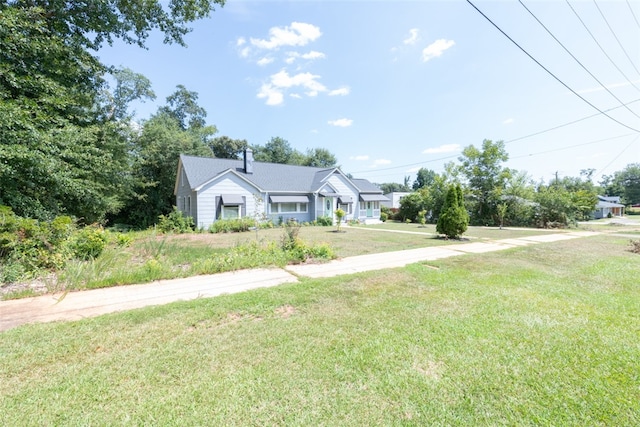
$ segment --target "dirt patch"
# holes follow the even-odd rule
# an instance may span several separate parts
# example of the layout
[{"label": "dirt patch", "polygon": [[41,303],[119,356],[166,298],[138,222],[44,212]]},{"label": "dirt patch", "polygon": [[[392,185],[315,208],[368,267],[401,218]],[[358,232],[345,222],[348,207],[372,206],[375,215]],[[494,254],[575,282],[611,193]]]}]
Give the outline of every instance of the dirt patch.
[{"label": "dirt patch", "polygon": [[6,295],[25,294],[42,295],[47,293],[57,291],[57,277],[53,274],[48,276],[27,281],[5,284],[0,287],[0,300],[4,299]]},{"label": "dirt patch", "polygon": [[279,307],[275,309],[275,313],[279,315],[280,317],[284,318],[288,318],[294,314],[296,313],[296,311],[294,307],[290,305],[285,305]]}]

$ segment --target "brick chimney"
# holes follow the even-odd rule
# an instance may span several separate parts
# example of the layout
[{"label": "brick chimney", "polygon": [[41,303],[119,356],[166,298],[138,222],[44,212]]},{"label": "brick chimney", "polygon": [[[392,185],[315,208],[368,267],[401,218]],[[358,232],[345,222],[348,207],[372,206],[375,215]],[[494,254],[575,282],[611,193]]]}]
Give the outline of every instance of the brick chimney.
[{"label": "brick chimney", "polygon": [[246,148],[244,152],[244,170],[246,174],[252,174],[253,172],[253,153],[251,149],[250,148]]}]

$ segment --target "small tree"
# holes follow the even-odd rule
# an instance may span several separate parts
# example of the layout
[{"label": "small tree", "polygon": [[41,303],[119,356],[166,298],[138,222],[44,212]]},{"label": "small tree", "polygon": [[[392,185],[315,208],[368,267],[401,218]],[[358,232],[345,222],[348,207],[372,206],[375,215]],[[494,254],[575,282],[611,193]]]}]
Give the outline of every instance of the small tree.
[{"label": "small tree", "polygon": [[421,225],[421,227],[424,227],[426,223],[426,215],[427,211],[424,209],[418,212],[418,221]]},{"label": "small tree", "polygon": [[455,186],[450,186],[447,192],[445,203],[438,219],[436,227],[437,232],[444,235],[448,238],[455,238],[462,235],[467,229],[469,221],[469,217],[467,212],[464,207],[462,190],[459,184]]},{"label": "small tree", "polygon": [[337,231],[340,231],[341,224],[342,220],[346,213],[345,212],[345,211],[339,208],[335,210],[335,214],[337,223]]},{"label": "small tree", "polygon": [[498,216],[500,221],[499,228],[501,229],[503,228],[504,220],[508,210],[508,204],[505,202],[498,204],[497,209]]}]

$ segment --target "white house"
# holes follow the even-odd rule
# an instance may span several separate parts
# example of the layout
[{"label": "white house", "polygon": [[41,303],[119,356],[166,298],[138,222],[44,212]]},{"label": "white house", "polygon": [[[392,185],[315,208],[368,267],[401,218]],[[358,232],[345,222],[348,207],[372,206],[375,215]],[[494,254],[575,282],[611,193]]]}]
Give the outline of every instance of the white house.
[{"label": "white house", "polygon": [[324,168],[257,162],[253,160],[252,150],[247,149],[242,160],[223,159],[180,155],[174,191],[177,208],[185,214],[192,217],[197,227],[206,228],[219,219],[250,217],[261,219],[270,219],[276,223],[292,219],[302,222],[310,222],[325,216],[334,218],[335,209],[342,208],[346,213],[344,221],[355,219],[365,223],[380,222],[380,203],[388,200],[377,186],[364,179],[349,179],[339,168]]},{"label": "white house", "polygon": [[624,213],[624,205],[620,203],[620,196],[602,196],[598,195],[598,202],[596,205],[596,209],[594,212],[594,218],[597,219],[610,217],[622,217]]},{"label": "white house", "polygon": [[391,193],[386,193],[383,195],[389,199],[389,201],[380,202],[382,206],[386,206],[390,208],[400,208],[400,200],[404,197],[412,193],[409,192],[389,192]]}]

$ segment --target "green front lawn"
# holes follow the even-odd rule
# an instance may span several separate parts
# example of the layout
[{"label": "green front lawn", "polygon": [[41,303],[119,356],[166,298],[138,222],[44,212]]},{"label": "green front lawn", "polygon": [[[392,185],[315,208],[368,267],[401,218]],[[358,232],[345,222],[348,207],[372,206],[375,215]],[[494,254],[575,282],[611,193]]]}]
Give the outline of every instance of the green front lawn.
[{"label": "green front lawn", "polygon": [[628,251],[628,239],[598,236],[478,255],[468,255],[397,269],[285,285],[216,298],[182,302],[75,322],[24,326],[0,334],[0,417],[5,425],[496,425],[628,426],[640,424],[640,285],[637,279],[640,257]]}]

